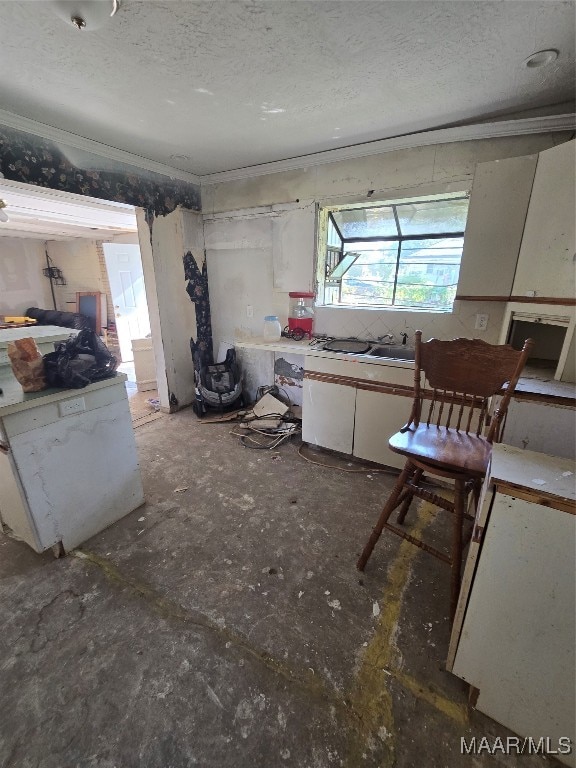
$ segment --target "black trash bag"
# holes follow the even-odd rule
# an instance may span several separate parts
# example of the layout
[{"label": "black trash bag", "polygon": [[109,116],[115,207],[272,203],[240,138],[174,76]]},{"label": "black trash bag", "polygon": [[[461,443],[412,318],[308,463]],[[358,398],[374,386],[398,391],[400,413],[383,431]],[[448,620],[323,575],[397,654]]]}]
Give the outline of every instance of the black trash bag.
[{"label": "black trash bag", "polygon": [[83,329],[75,336],[71,336],[65,341],[55,343],[55,351],[43,356],[47,387],[76,388],[82,388],[94,382],[115,376],[118,362],[97,334],[93,330]]}]

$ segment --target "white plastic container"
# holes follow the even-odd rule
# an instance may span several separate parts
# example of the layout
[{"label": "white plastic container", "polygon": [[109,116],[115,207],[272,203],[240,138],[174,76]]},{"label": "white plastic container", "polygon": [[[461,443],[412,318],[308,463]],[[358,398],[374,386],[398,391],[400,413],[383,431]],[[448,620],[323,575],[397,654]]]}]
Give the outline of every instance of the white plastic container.
[{"label": "white plastic container", "polygon": [[282,327],[277,316],[268,315],[264,317],[263,335],[264,341],[271,342],[279,341],[281,338]]}]

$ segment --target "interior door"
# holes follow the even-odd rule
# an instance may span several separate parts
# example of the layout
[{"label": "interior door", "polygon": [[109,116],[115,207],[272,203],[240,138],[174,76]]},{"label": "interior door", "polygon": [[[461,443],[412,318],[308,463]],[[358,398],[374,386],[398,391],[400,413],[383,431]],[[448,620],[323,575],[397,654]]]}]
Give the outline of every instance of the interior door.
[{"label": "interior door", "polygon": [[117,244],[105,243],[103,246],[107,270],[112,296],[119,343],[123,363],[133,359],[131,340],[138,338],[144,338],[150,334],[150,324],[144,284],[144,279],[139,245]]}]

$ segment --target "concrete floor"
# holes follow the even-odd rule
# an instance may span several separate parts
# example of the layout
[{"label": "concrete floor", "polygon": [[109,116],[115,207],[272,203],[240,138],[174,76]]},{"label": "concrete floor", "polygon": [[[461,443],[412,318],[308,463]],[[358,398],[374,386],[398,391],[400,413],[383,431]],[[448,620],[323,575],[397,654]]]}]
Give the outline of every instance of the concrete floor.
[{"label": "concrete floor", "polygon": [[[61,560],[34,553],[24,545],[0,535],[0,765],[4,768],[276,768],[385,767],[412,768],[550,765],[544,758],[460,754],[460,736],[506,736],[506,730],[467,707],[466,686],[444,670],[449,634],[447,616],[449,575],[446,566],[394,536],[383,536],[363,576],[353,566],[393,480],[389,475],[341,472],[307,463],[297,455],[297,444],[284,445],[276,452],[248,450],[229,434],[230,424],[204,425],[188,410],[145,424],[136,431],[147,504]],[[424,509],[414,511],[411,519],[435,538],[442,537],[441,521]]]}]

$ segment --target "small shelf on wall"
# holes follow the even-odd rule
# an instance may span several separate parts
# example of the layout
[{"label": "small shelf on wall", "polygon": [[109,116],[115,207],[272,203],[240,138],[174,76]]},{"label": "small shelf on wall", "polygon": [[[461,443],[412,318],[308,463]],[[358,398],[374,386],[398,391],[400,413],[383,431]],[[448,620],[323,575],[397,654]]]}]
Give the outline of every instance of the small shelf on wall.
[{"label": "small shelf on wall", "polygon": [[106,325],[107,316],[106,295],[100,292],[76,292],[76,312],[84,315],[90,319],[92,328],[98,335],[102,335],[103,329],[103,320]]}]

